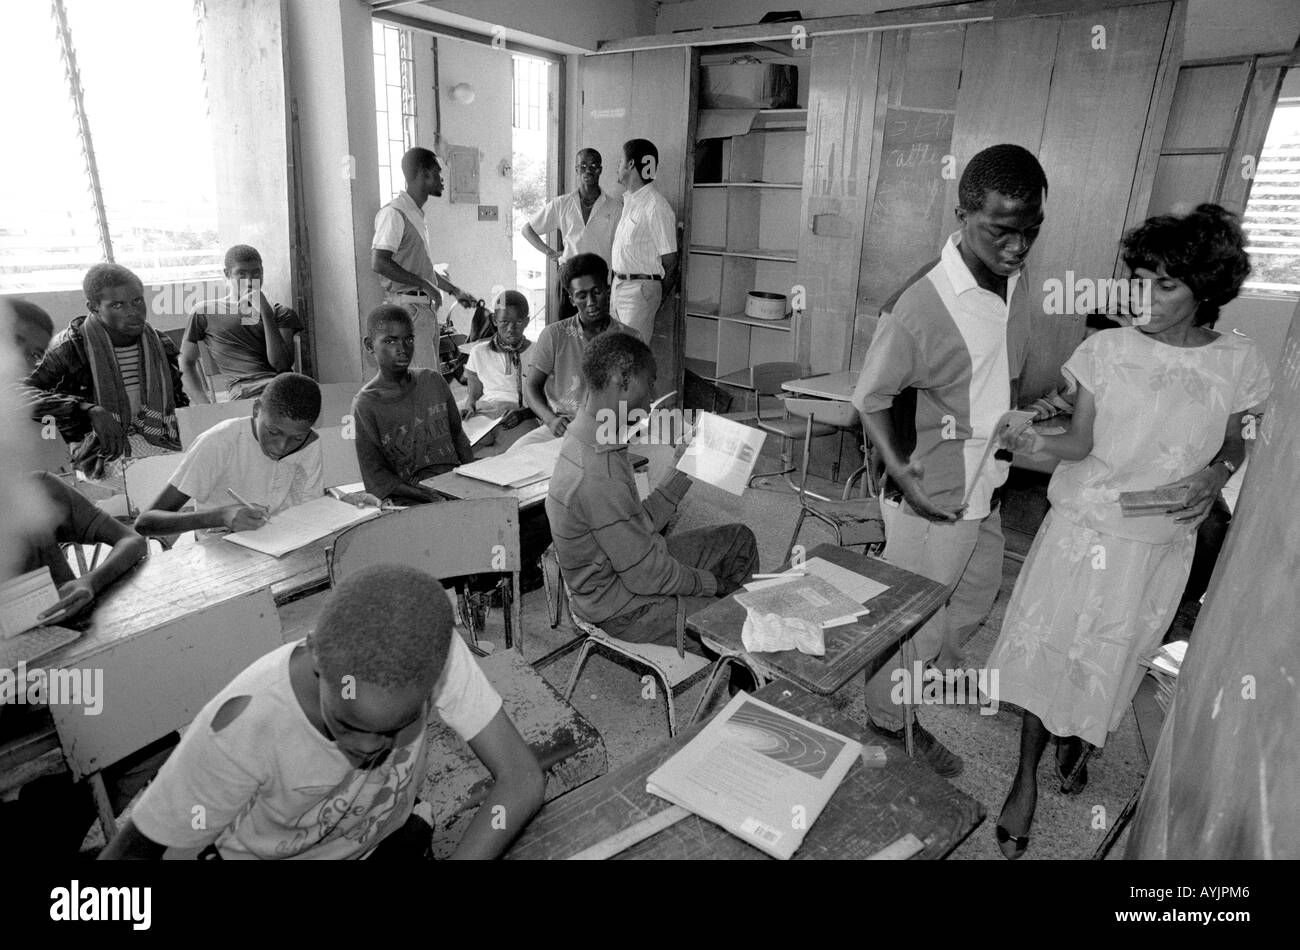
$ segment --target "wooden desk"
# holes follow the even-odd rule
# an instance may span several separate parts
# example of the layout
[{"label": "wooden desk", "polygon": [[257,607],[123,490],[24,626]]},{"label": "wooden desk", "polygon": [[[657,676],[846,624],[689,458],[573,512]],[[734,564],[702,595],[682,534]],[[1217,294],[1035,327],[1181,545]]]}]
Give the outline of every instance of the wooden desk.
[{"label": "wooden desk", "polygon": [[842,401],[850,401],[860,375],[859,369],[815,376],[791,380],[781,384],[783,390],[795,394]]},{"label": "wooden desk", "polygon": [[687,618],[687,627],[699,635],[706,646],[722,655],[741,654],[760,669],[822,695],[832,695],[879,656],[888,653],[936,612],[947,597],[943,586],[925,577],[833,545],[823,544],[810,551],[807,558],[820,557],[889,586],[888,590],[867,602],[870,613],[855,622],[825,630],[825,656],[815,657],[793,650],[774,653],[748,654],[741,643],[741,631],[748,612],[731,595]]},{"label": "wooden desk", "polygon": [[[804,840],[794,859],[865,859],[910,832],[927,844],[919,859],[939,859],[950,853],[986,817],[982,805],[922,764],[906,757],[900,744],[865,735],[861,727],[837,715],[825,700],[788,683],[774,682],[755,693],[759,699],[865,743],[885,746],[888,764],[873,769],[856,762]],[[544,806],[506,856],[511,859],[538,860],[568,858],[669,807],[669,803],[646,791],[647,776],[704,728],[699,722],[638,759]],[[768,855],[715,825],[692,815],[617,855],[621,859],[766,859]]]},{"label": "wooden desk", "polygon": [[[457,500],[511,497],[517,499],[521,511],[544,503],[549,489],[549,478],[515,489],[504,488],[450,471],[422,481],[421,485],[434,491],[448,499]],[[629,454],[635,471],[642,471],[648,468],[648,458],[635,454]]]}]

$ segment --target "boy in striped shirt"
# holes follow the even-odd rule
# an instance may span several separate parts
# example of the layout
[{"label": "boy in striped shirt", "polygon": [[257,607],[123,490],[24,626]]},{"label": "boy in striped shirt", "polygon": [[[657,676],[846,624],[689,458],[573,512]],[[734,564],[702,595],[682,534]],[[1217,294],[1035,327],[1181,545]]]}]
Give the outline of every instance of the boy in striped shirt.
[{"label": "boy in striped shirt", "polygon": [[[996,145],[973,156],[959,182],[958,230],[946,242],[939,261],[902,292],[892,312],[883,317],[867,354],[853,398],[868,436],[884,458],[888,476],[881,507],[886,529],[886,560],[946,585],[950,599],[912,638],[916,654],[922,664],[938,659],[939,669],[962,667],[960,646],[988,614],[1000,585],[1003,542],[995,491],[1006,479],[1009,463],[1001,458],[979,467],[998,417],[1016,405],[1016,388],[1028,354],[1030,298],[1021,268],[1042,224],[1047,181],[1037,158],[1017,145]],[[872,728],[885,735],[900,739],[903,725],[895,694],[903,665],[898,652],[867,682],[866,699]],[[939,775],[957,776],[964,763],[917,723],[914,734],[918,749]],[[910,398],[915,395],[914,413],[899,413],[895,402]]]}]

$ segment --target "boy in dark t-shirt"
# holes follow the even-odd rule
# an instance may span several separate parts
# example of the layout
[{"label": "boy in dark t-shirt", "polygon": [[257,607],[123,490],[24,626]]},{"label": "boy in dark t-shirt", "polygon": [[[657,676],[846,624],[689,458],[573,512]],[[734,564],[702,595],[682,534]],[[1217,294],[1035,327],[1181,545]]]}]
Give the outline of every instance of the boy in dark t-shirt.
[{"label": "boy in dark t-shirt", "polygon": [[247,245],[236,245],[227,250],[224,271],[228,284],[228,294],[216,300],[203,302],[191,311],[180,354],[182,372],[190,392],[198,401],[207,402],[208,398],[201,376],[199,343],[205,340],[219,371],[234,378],[229,388],[234,399],[249,398],[258,395],[275,375],[291,370],[293,363],[293,334],[303,326],[295,312],[279,304],[271,304],[262,291],[263,266],[259,251]]}]

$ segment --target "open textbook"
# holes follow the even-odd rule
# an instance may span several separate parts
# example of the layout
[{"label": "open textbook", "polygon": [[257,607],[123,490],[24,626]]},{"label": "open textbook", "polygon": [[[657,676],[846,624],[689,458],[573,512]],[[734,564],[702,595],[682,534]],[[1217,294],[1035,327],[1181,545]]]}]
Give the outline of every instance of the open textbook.
[{"label": "open textbook", "polygon": [[380,510],[372,507],[360,508],[328,496],[322,496],[304,504],[272,514],[269,522],[256,530],[231,533],[224,536],[226,540],[274,557],[280,557],[323,538],[346,527],[379,516]]},{"label": "open textbook", "polygon": [[774,857],[788,860],[796,851],[862,750],[858,742],[792,715],[743,693],[738,693],[701,732],[648,777],[647,790],[714,823]]},{"label": "open textbook", "polygon": [[689,447],[676,465],[678,470],[736,495],[742,494],[753,471],[765,438],[765,433],[758,429],[732,421],[711,413],[701,413],[695,433]]}]

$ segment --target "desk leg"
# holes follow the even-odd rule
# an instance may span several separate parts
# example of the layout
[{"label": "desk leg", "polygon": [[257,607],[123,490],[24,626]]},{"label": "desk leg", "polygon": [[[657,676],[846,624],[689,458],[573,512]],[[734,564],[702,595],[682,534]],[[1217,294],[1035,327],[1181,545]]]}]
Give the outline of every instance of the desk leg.
[{"label": "desk leg", "polygon": [[[915,753],[913,737],[914,709],[911,699],[913,690],[909,689],[905,691],[904,704],[904,724],[905,746],[906,752],[909,757],[913,757]],[[904,667],[909,676],[914,672],[913,663],[915,656],[915,650],[912,635],[904,639],[900,653]]]},{"label": "desk leg", "polygon": [[116,819],[109,795],[101,773],[97,771],[91,774],[87,778],[94,800],[100,823],[105,835],[106,844],[112,841],[116,833]]}]

